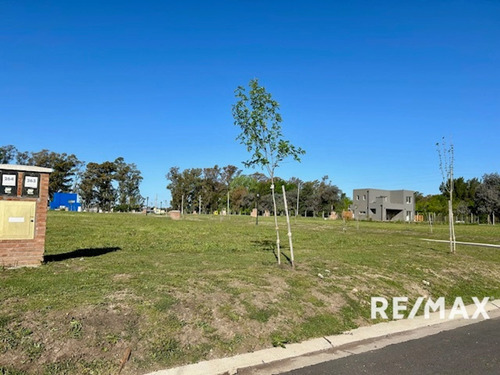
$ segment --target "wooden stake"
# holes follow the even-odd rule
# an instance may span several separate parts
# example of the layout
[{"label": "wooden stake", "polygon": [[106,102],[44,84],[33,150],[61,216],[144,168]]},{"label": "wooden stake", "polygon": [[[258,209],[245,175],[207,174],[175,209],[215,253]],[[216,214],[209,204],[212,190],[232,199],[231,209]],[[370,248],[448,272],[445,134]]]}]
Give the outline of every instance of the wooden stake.
[{"label": "wooden stake", "polygon": [[282,264],[281,263],[280,254],[280,245],[279,230],[277,216],[277,207],[275,197],[275,191],[274,178],[272,178],[271,181],[271,186],[273,203],[274,211],[275,227],[277,239],[276,241],[277,247],[277,257],[278,265]]},{"label": "wooden stake", "polygon": [[289,243],[291,256],[291,263],[293,269],[294,267],[294,256],[292,238],[291,228],[290,223],[288,209],[286,195],[285,187],[286,186],[282,185],[282,189],[284,202],[285,209],[287,222],[288,232]]}]

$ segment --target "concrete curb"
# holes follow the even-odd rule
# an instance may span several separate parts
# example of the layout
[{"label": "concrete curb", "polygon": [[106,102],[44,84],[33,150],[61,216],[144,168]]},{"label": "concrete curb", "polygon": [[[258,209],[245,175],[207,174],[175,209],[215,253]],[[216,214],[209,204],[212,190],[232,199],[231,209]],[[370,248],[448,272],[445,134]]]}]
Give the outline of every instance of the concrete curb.
[{"label": "concrete curb", "polygon": [[[438,312],[433,312],[427,320],[422,315],[410,320],[406,319],[385,322],[348,331],[343,334],[318,338],[299,343],[287,345],[286,348],[271,348],[225,358],[216,359],[150,373],[146,375],[231,375],[236,374],[238,370],[275,363],[303,356],[307,356],[358,343],[413,331],[427,327],[434,327],[431,334],[440,332],[442,330],[452,329],[458,326],[476,323],[485,319],[467,320],[462,317],[454,319],[441,319]],[[484,309],[491,317],[491,313],[500,316],[500,299],[488,302]],[[474,304],[466,307],[467,312],[470,317],[477,310]],[[356,353],[356,350],[344,353],[340,357]],[[447,328],[443,327],[451,322],[459,323]],[[447,318],[451,309],[447,309],[445,314]],[[438,329],[441,324],[444,329]],[[323,360],[334,359],[330,357]]]}]

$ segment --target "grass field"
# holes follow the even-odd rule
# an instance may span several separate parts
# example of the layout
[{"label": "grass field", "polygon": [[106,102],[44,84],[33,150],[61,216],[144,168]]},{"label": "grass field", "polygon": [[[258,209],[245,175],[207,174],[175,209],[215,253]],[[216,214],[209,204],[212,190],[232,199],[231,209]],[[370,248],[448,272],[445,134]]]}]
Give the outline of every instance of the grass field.
[{"label": "grass field", "polygon": [[[408,296],[412,302],[419,296],[444,297],[451,302],[458,295],[468,302],[472,296],[500,298],[500,249],[458,246],[456,255],[448,254],[448,244],[424,242],[421,238],[447,239],[447,225],[435,226],[432,235],[425,224],[359,222],[349,222],[344,229],[342,222],[300,218],[292,220],[296,268],[292,270],[285,257],[278,268],[274,254],[275,236],[272,218],[260,218],[258,227],[251,217],[190,216],[178,222],[162,217],[127,214],[100,214],[49,212],[45,264],[38,269],[0,269],[0,374],[116,374],[121,358],[128,347],[132,355],[121,374],[139,374],[167,367],[301,341],[309,338],[339,333],[352,328],[375,323],[370,318],[370,296]],[[457,225],[457,240],[500,244],[500,226]],[[289,253],[285,221],[281,218],[282,249],[285,256]]]}]

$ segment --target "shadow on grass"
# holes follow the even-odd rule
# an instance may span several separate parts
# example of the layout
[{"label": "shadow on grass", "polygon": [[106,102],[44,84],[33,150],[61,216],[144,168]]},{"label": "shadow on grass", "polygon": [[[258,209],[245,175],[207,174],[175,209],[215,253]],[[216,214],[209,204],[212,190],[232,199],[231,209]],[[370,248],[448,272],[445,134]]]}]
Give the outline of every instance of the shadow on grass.
[{"label": "shadow on grass", "polygon": [[259,248],[264,251],[269,251],[274,252],[276,247],[276,242],[272,240],[254,240],[250,242],[256,247]]},{"label": "shadow on grass", "polygon": [[[276,242],[272,240],[254,240],[256,241],[251,241],[253,245],[267,252],[267,251],[272,252],[276,260],[279,258],[277,258],[276,249]],[[290,257],[281,251],[281,255],[287,260],[290,265],[292,265],[292,263]],[[283,246],[283,244],[281,244],[281,249]]]},{"label": "shadow on grass", "polygon": [[70,252],[58,254],[48,255],[44,255],[44,263],[62,261],[75,258],[88,257],[94,257],[103,255],[108,253],[117,251],[122,249],[119,247],[109,247],[105,248],[94,248],[78,249]]},{"label": "shadow on grass", "polygon": [[285,254],[286,253],[281,252],[281,255],[287,260],[290,265],[292,265],[292,262],[290,257]]}]

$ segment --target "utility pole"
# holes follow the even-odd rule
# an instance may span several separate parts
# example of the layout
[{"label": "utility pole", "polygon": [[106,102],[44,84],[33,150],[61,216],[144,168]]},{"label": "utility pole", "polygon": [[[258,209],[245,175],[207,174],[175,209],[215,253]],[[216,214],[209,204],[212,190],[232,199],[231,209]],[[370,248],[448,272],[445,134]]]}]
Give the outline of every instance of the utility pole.
[{"label": "utility pole", "polygon": [[149,201],[149,197],[147,197],[146,213],[146,217],[148,214]]}]

